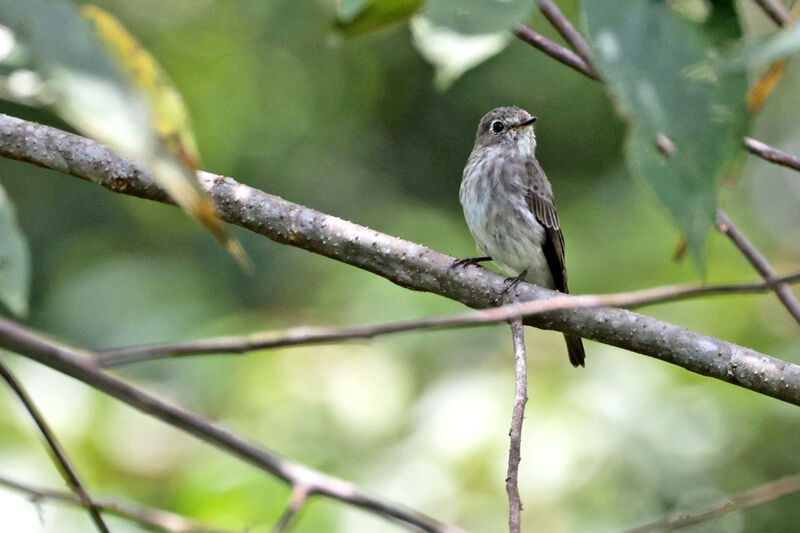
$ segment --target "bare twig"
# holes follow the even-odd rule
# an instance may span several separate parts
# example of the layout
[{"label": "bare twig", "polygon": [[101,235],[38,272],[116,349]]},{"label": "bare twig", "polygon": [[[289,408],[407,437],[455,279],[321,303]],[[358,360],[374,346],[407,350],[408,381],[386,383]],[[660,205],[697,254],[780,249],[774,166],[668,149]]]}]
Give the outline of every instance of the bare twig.
[{"label": "bare twig", "polygon": [[[312,344],[328,343],[351,339],[369,339],[379,336],[422,329],[460,327],[484,323],[485,312],[472,312],[413,319],[375,325],[340,327],[300,327],[277,331],[253,333],[247,335],[218,337],[182,342],[154,344],[111,349],[99,352],[96,360],[104,369],[156,359],[182,357],[209,354],[243,354],[251,351]],[[583,295],[593,298],[586,307],[596,306],[603,302],[629,308],[696,297],[766,292],[770,290],[770,285],[765,282],[709,286],[679,285],[669,285],[622,293],[603,295]],[[575,308],[574,295],[556,302],[552,299],[538,302],[534,305],[526,306],[528,316],[540,312]],[[794,283],[800,281],[800,272],[776,279],[778,283]],[[502,321],[508,318],[499,318],[495,321]]]},{"label": "bare twig", "polygon": [[750,153],[758,156],[772,163],[791,168],[800,172],[800,158],[781,151],[760,141],[745,136],[744,142],[745,146]]},{"label": "bare twig", "polygon": [[660,519],[626,531],[625,533],[650,533],[664,531],[671,531],[683,528],[703,522],[716,519],[731,513],[747,509],[767,503],[788,495],[800,492],[800,475],[792,475],[767,483],[758,486],[733,497],[728,500],[720,502],[710,508],[694,513],[673,512]]},{"label": "bare twig", "polygon": [[[239,183],[232,179],[200,171],[198,176],[203,186],[214,198],[223,220],[236,224],[281,243],[299,247],[377,274],[403,287],[439,294],[474,308],[485,308],[497,305],[504,286],[505,277],[479,267],[451,269],[453,258],[417,244],[397,238],[285,200]],[[524,319],[525,324],[580,336],[643,354],[789,402],[800,403],[800,367],[734,344],[626,310],[604,307],[596,309],[579,309],[569,312],[541,313]],[[89,181],[116,192],[169,203],[168,198],[143,169],[97,142],[56,129],[0,114],[0,155],[60,171]],[[551,298],[559,293],[521,282],[516,289],[516,301],[530,301]]]},{"label": "bare twig", "polygon": [[108,533],[109,530],[103,519],[99,508],[88,495],[77,473],[57,439],[33,401],[19,382],[5,364],[0,361],[0,376],[4,380],[26,409],[36,425],[49,448],[54,462],[68,487],[73,491],[88,513],[97,530],[103,533]]},{"label": "bare twig", "polygon": [[773,291],[795,321],[800,325],[800,304],[788,284],[779,279],[778,275],[766,259],[732,222],[723,210],[719,209],[717,213],[717,226],[719,231],[727,235],[734,244],[763,278]]},{"label": "bare twig", "polygon": [[783,4],[778,0],[754,0],[770,18],[778,25],[782,27],[790,24],[791,20],[789,12]]},{"label": "bare twig", "polygon": [[584,62],[587,67],[594,75],[596,79],[601,80],[600,76],[594,68],[592,64],[592,50],[588,43],[581,33],[575,28],[563,14],[556,4],[550,0],[538,0],[538,5],[539,9],[572,49]]},{"label": "bare twig", "polygon": [[33,331],[0,316],[0,347],[36,361],[85,383],[125,403],[142,412],[198,438],[237,458],[249,463],[291,485],[308,487],[309,494],[322,495],[360,508],[415,529],[429,533],[457,533],[462,531],[447,525],[425,515],[384,499],[368,496],[353,484],[280,457],[276,454],[250,442],[219,426],[211,423],[203,418],[157,398],[99,369],[94,362],[92,354],[51,340]]},{"label": "bare twig", "polygon": [[[205,525],[183,516],[157,508],[103,499],[95,499],[94,502],[98,509],[107,514],[112,515],[132,521],[146,527],[170,533],[234,533],[233,530],[223,529]],[[33,502],[49,501],[84,507],[86,505],[76,496],[67,492],[37,487],[18,481],[0,475],[0,485],[28,495]]]},{"label": "bare twig", "polygon": [[540,50],[546,54],[574,69],[588,77],[597,81],[602,81],[598,74],[578,55],[570,50],[555,43],[537,32],[526,26],[521,24],[516,24],[513,29],[514,34],[520,39]]},{"label": "bare twig", "polygon": [[506,486],[509,502],[509,525],[510,533],[521,533],[521,517],[522,505],[518,485],[518,473],[521,456],[521,435],[525,406],[528,400],[527,391],[527,381],[526,352],[522,319],[515,318],[510,321],[513,342],[515,363],[515,395],[511,425],[509,433],[510,441]]},{"label": "bare twig", "polygon": [[288,530],[288,528],[294,517],[306,502],[309,495],[309,491],[308,488],[301,485],[294,486],[290,495],[289,501],[285,510],[272,530],[272,533],[283,533]]}]

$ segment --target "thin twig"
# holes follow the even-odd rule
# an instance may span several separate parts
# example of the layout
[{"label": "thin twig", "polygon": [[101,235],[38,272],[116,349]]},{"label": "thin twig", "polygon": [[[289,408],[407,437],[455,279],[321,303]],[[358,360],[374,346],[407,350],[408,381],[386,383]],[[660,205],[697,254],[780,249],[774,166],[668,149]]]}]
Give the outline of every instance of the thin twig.
[{"label": "thin twig", "polygon": [[594,75],[599,81],[601,77],[594,68],[592,62],[592,51],[590,46],[584,37],[569,21],[563,14],[556,4],[550,0],[538,0],[538,5],[539,9],[572,49],[584,62],[586,66]]},{"label": "thin twig", "polygon": [[[260,332],[247,335],[218,337],[182,342],[145,345],[111,349],[98,353],[98,364],[106,368],[116,367],[149,360],[211,354],[241,354],[252,351],[302,345],[328,343],[351,339],[369,339],[379,336],[428,328],[439,328],[456,327],[482,323],[486,313],[482,311],[421,318],[376,325],[341,327],[301,327],[269,332]],[[626,307],[634,307],[698,297],[763,292],[770,290],[770,286],[767,282],[710,286],[670,285],[629,292],[595,296],[589,295],[582,296],[596,299],[590,301],[590,306],[598,305],[601,301],[622,303],[615,304]],[[574,309],[573,295],[558,302],[551,299],[538,302],[527,309],[533,313],[563,309]],[[775,280],[782,283],[795,283],[800,281],[800,271]],[[499,318],[495,321],[502,321],[508,318]]]},{"label": "thin twig", "polygon": [[568,49],[557,44],[524,25],[520,24],[516,24],[513,29],[514,34],[520,39],[535,47],[548,55],[578,71],[590,78],[602,82],[602,79],[594,71],[580,56]]},{"label": "thin twig", "polygon": [[695,513],[689,513],[673,512],[660,519],[626,531],[625,533],[650,533],[664,531],[671,531],[683,528],[703,522],[716,519],[731,513],[747,509],[767,503],[788,495],[800,492],[800,475],[793,475],[757,486],[727,500],[720,502],[709,508]]},{"label": "thin twig", "polygon": [[289,501],[285,510],[272,530],[272,533],[283,533],[288,530],[288,528],[294,517],[306,502],[310,493],[307,487],[300,485],[294,486],[290,495]]},{"label": "thin twig", "polygon": [[800,172],[800,158],[789,154],[779,150],[760,141],[745,136],[744,142],[745,146],[750,153],[756,155],[769,162],[796,170]]},{"label": "thin twig", "polygon": [[770,287],[795,321],[800,325],[800,303],[794,295],[788,284],[782,281],[766,259],[732,222],[723,210],[719,209],[717,213],[717,226],[720,232],[728,236],[733,243],[747,259]]},{"label": "thin twig", "polygon": [[119,400],[148,415],[198,438],[237,458],[249,463],[291,485],[308,487],[310,493],[322,495],[348,504],[427,533],[458,533],[462,530],[445,524],[423,514],[387,500],[367,495],[353,484],[283,458],[275,453],[250,442],[225,429],[181,408],[161,400],[103,371],[95,364],[92,354],[55,341],[0,316],[0,347],[26,357],[85,383]]},{"label": "thin twig", "polygon": [[68,487],[72,490],[89,514],[91,519],[98,531],[102,533],[109,533],[109,530],[103,519],[99,508],[88,495],[77,473],[57,439],[33,401],[19,382],[5,364],[0,361],[0,376],[4,380],[26,409],[36,425],[49,448],[52,459]]},{"label": "thin twig", "polygon": [[510,441],[506,486],[509,502],[509,525],[510,533],[521,533],[521,517],[522,505],[518,485],[518,473],[521,456],[521,435],[525,406],[528,400],[527,391],[527,376],[525,343],[522,319],[515,318],[510,321],[513,342],[515,363],[515,395],[511,425],[509,433]]},{"label": "thin twig", "polygon": [[[137,523],[143,526],[171,533],[234,533],[234,531],[205,525],[183,516],[157,508],[104,499],[100,500],[95,499],[94,504],[104,513],[126,519]],[[0,475],[0,485],[28,495],[33,502],[46,501],[58,502],[74,506],[86,507],[78,497],[73,494],[63,491],[37,487]]]},{"label": "thin twig", "polygon": [[[477,267],[452,270],[453,258],[424,246],[392,236],[286,200],[240,183],[231,178],[200,171],[198,177],[203,187],[214,199],[221,218],[280,243],[301,248],[376,274],[402,287],[438,294],[473,308],[495,307],[504,288],[505,276]],[[616,308],[606,307],[534,315],[523,320],[526,325],[577,335],[662,360],[696,373],[739,385],[754,391],[793,403],[800,403],[800,367],[741,346],[640,314]],[[170,198],[154,182],[146,170],[95,141],[54,128],[0,114],[0,155],[62,172],[96,184],[114,192],[167,203]],[[530,301],[551,298],[558,293],[527,283],[520,283],[515,290],[516,301]]]},{"label": "thin twig", "polygon": [[754,0],[756,4],[758,4],[767,15],[770,18],[779,26],[783,27],[789,25],[791,21],[788,9],[777,0]]}]

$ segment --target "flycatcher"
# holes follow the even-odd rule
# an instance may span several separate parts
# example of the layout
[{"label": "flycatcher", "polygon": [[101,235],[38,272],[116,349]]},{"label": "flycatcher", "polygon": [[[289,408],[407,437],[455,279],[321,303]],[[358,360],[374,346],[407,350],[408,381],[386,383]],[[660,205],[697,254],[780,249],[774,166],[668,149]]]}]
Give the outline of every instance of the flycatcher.
[{"label": "flycatcher", "polygon": [[[463,265],[491,260],[506,272],[519,275],[508,280],[507,291],[523,280],[568,294],[563,238],[550,184],[535,156],[536,141],[533,124],[538,118],[517,107],[512,106],[494,109],[485,115],[479,123],[474,146],[464,170],[460,190],[460,199],[467,224],[479,248],[487,257],[459,260],[454,264]],[[581,337],[565,335],[570,362],[574,366],[584,366],[585,354]]]}]

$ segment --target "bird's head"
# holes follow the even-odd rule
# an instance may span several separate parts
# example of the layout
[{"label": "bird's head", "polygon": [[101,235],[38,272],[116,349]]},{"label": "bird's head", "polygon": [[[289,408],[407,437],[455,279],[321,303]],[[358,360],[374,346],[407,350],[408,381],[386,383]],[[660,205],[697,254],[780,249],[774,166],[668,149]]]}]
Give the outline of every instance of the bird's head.
[{"label": "bird's head", "polygon": [[536,146],[536,140],[533,125],[537,118],[526,111],[515,106],[495,108],[482,117],[476,135],[475,148],[495,147],[504,150],[513,150],[525,157],[532,156]]}]

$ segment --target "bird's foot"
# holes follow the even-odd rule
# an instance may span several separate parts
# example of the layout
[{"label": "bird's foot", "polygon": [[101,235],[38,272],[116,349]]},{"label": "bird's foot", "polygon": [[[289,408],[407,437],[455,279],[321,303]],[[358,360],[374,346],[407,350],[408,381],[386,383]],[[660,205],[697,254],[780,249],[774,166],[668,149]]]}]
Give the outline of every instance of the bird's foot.
[{"label": "bird's foot", "polygon": [[518,276],[506,278],[504,281],[504,288],[501,294],[502,298],[503,297],[507,296],[520,282],[524,281],[527,276],[527,270],[523,270]]},{"label": "bird's foot", "polygon": [[459,267],[463,267],[480,264],[480,262],[489,261],[493,258],[486,256],[482,257],[477,257],[458,259],[453,261],[449,268],[452,269]]}]

